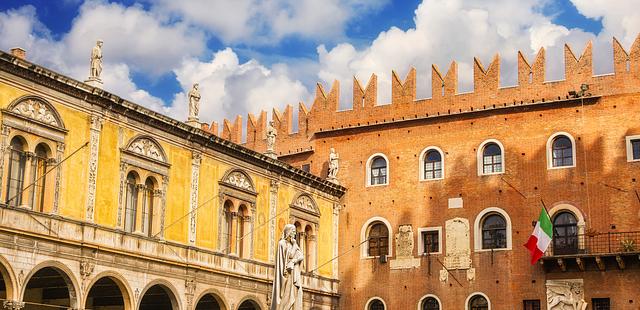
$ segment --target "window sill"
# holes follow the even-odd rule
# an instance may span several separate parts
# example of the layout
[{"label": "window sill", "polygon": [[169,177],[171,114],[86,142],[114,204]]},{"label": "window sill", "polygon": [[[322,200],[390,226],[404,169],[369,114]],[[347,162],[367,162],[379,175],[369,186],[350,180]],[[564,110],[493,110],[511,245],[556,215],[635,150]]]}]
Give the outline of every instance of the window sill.
[{"label": "window sill", "polygon": [[481,252],[504,251],[509,251],[513,249],[509,247],[505,247],[507,248],[503,248],[485,249],[475,249],[475,252]]},{"label": "window sill", "polygon": [[493,173],[479,173],[478,176],[486,176],[501,175],[506,173],[504,172],[495,172]]},{"label": "window sill", "polygon": [[636,159],[627,159],[627,162],[631,163],[634,162],[640,162],[640,158]]},{"label": "window sill", "polygon": [[440,178],[438,178],[430,179],[420,178],[419,181],[422,182],[427,182],[440,181],[444,180],[444,177]]},{"label": "window sill", "polygon": [[367,184],[366,187],[382,187],[390,185],[387,183],[384,184],[374,184],[376,185]]},{"label": "window sill", "polygon": [[442,255],[442,251],[437,252],[423,253],[419,256],[427,257],[426,256],[438,255]]},{"label": "window sill", "polygon": [[568,169],[577,167],[574,165],[570,165],[572,166],[562,166],[552,167],[548,167],[548,170],[555,170]]},{"label": "window sill", "polygon": [[[378,259],[381,257],[379,256],[364,256],[360,257],[361,260],[365,260]],[[392,256],[388,255],[386,256],[387,260],[388,260],[394,257]]]}]

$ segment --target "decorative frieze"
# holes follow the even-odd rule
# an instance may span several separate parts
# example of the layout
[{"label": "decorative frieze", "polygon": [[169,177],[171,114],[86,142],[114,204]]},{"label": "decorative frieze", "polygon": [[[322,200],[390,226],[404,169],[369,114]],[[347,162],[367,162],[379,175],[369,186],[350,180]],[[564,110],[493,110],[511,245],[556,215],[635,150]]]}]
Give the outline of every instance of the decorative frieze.
[{"label": "decorative frieze", "polygon": [[[52,213],[57,214],[59,209],[59,205],[61,193],[62,171],[63,170],[59,167],[56,168],[55,182],[54,197]],[[56,163],[61,163],[64,157],[65,143],[61,142],[57,142],[56,149],[56,157],[55,159]]]},{"label": "decorative frieze", "polygon": [[[8,139],[11,129],[12,128],[3,124],[2,126],[1,124],[1,130],[0,135],[1,133],[0,150],[0,184],[2,184],[2,177],[4,174],[4,161],[5,153],[10,149],[9,144],[9,139]],[[0,194],[1,192],[2,188],[1,190],[0,188]]]},{"label": "decorative frieze", "polygon": [[98,165],[98,159],[100,135],[102,124],[102,118],[97,115],[90,115],[90,130],[89,153],[88,178],[87,189],[86,214],[86,220],[93,223],[94,217],[94,212]]},{"label": "decorative frieze", "polygon": [[276,241],[275,237],[276,231],[276,215],[278,196],[278,191],[280,182],[276,180],[271,180],[270,184],[269,199],[269,246],[269,262],[275,262],[275,245]]},{"label": "decorative frieze", "polygon": [[193,152],[192,155],[191,183],[190,197],[189,216],[190,221],[189,230],[189,242],[193,244],[195,243],[196,235],[197,212],[198,202],[198,193],[199,173],[201,161],[201,154],[199,153]]},{"label": "decorative frieze", "polygon": [[234,171],[230,173],[229,173],[223,181],[225,183],[244,189],[252,192],[256,192],[251,182],[244,173],[243,173],[239,171]]},{"label": "decorative frieze", "polygon": [[11,111],[19,115],[53,126],[57,127],[61,127],[56,117],[52,111],[47,104],[40,100],[36,98],[27,98],[21,101],[14,106]]},{"label": "decorative frieze", "polygon": [[159,161],[164,162],[166,161],[162,151],[159,146],[155,142],[148,138],[144,137],[134,140],[127,148],[127,150],[140,155],[146,157]]}]

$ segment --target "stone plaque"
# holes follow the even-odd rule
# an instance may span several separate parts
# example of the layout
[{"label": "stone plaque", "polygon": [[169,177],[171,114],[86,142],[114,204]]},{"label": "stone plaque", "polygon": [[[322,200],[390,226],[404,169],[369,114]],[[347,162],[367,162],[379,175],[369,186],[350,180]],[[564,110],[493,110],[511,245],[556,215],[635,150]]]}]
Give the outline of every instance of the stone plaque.
[{"label": "stone plaque", "polygon": [[445,225],[446,235],[446,248],[445,265],[447,269],[467,269],[471,267],[469,229],[469,220],[462,218],[456,218],[446,221]]},{"label": "stone plaque", "polygon": [[413,257],[413,249],[414,247],[412,225],[400,225],[399,230],[395,237],[396,249],[396,259],[390,261],[390,269],[399,269],[414,268],[420,266],[420,260]]},{"label": "stone plaque", "polygon": [[448,208],[463,208],[463,199],[460,197],[456,197],[458,198],[449,198],[448,201]]},{"label": "stone plaque", "polygon": [[587,307],[587,303],[584,299],[584,290],[583,279],[564,279],[560,280],[546,280],[547,298],[547,310],[585,310]]}]

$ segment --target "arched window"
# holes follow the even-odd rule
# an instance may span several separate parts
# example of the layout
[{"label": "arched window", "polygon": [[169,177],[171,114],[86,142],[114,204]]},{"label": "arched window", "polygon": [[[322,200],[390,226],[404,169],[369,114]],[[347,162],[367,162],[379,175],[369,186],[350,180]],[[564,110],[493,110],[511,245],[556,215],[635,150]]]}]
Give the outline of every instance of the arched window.
[{"label": "arched window", "polygon": [[563,211],[554,216],[553,221],[553,251],[554,255],[576,254],[578,251],[578,230],[576,217],[571,212]]},{"label": "arched window", "polygon": [[370,176],[370,185],[374,185],[387,184],[387,162],[382,156],[377,156],[371,161]]},{"label": "arched window", "polygon": [[495,143],[491,142],[486,144],[482,150],[482,164],[483,162],[482,170],[483,174],[488,174],[499,173],[503,172],[502,170],[503,164],[502,151],[499,145]]},{"label": "arched window", "polygon": [[484,296],[480,295],[475,295],[469,300],[469,304],[468,306],[469,310],[488,310],[489,308],[488,302],[486,298]]},{"label": "arched window", "polygon": [[552,167],[560,167],[573,166],[573,145],[571,140],[567,136],[563,135],[559,135],[553,139],[552,146],[552,154],[551,152],[552,160]]},{"label": "arched window", "polygon": [[126,179],[126,199],[125,212],[124,231],[131,232],[135,231],[136,225],[137,206],[138,198],[137,175],[133,172],[129,172]]},{"label": "arched window", "polygon": [[46,171],[47,171],[49,147],[42,143],[35,148],[34,156],[31,161],[32,169],[32,173],[31,175],[33,184],[31,193],[32,209],[43,212],[44,208],[44,204],[46,179]]},{"label": "arched window", "polygon": [[142,195],[142,201],[143,203],[142,208],[143,212],[142,219],[142,231],[145,235],[152,236],[153,228],[154,201],[155,183],[154,179],[150,176],[145,182]]},{"label": "arched window", "polygon": [[388,255],[388,245],[389,233],[387,227],[384,223],[380,222],[375,222],[371,224],[367,237],[368,239],[368,256],[377,256]]},{"label": "arched window", "polygon": [[249,238],[248,233],[249,223],[247,223],[249,219],[249,213],[245,205],[241,205],[238,210],[238,220],[237,231],[236,235],[237,253],[239,257],[244,257],[248,256],[249,249],[246,247],[249,243]]},{"label": "arched window", "polygon": [[482,248],[486,249],[507,248],[507,233],[506,229],[507,227],[505,219],[501,215],[493,213],[484,218],[482,222]]},{"label": "arched window", "polygon": [[373,300],[369,302],[368,310],[385,310],[385,306],[383,302],[379,299],[373,299]]},{"label": "arched window", "polygon": [[11,206],[19,206],[22,202],[22,191],[24,184],[24,180],[26,161],[25,145],[21,137],[16,136],[11,140],[10,145],[9,166],[8,175],[7,190],[6,203]]},{"label": "arched window", "polygon": [[443,173],[442,156],[438,150],[434,149],[429,149],[424,156],[424,163],[423,178],[426,180],[439,179],[443,177]]},{"label": "arched window", "polygon": [[307,225],[305,229],[305,234],[304,247],[303,249],[305,257],[305,266],[307,272],[311,272],[315,266],[314,258],[315,256],[315,237],[311,225]]},{"label": "arched window", "polygon": [[433,297],[428,297],[422,300],[421,309],[424,310],[440,310],[440,305],[437,299]]},{"label": "arched window", "polygon": [[223,242],[223,246],[222,253],[232,253],[233,238],[232,229],[233,223],[233,219],[235,215],[233,204],[231,201],[227,200],[224,205],[224,223]]}]

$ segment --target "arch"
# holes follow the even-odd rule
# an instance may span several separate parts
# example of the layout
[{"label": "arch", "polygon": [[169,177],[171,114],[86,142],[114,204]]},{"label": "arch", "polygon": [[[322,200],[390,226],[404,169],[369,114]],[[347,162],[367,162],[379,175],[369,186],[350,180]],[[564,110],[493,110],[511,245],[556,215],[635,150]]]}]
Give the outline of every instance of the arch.
[{"label": "arch", "polygon": [[442,309],[442,303],[439,298],[435,295],[431,294],[427,294],[420,298],[420,299],[417,305],[417,310],[422,310],[422,305],[424,301],[428,298],[434,298],[437,302],[440,309]]},{"label": "arch", "polygon": [[50,268],[58,272],[66,284],[69,292],[69,308],[77,308],[80,303],[78,291],[80,293],[79,284],[73,273],[68,266],[60,262],[56,261],[44,261],[34,267],[25,278],[24,283],[20,293],[20,300],[25,301],[25,294],[30,282],[33,277],[38,271]]},{"label": "arch", "polygon": [[[548,139],[546,145],[547,169],[556,169],[571,168],[576,166],[576,145],[575,140],[572,135],[566,132],[560,131],[562,132],[557,132],[551,135]],[[553,144],[556,139],[561,136],[565,136],[571,141],[572,155],[572,165],[560,166],[554,166],[553,161]]]},{"label": "arch", "polygon": [[476,296],[482,296],[487,302],[488,306],[488,310],[490,310],[492,309],[491,304],[491,302],[487,295],[481,292],[473,292],[466,298],[465,303],[465,310],[470,310],[469,304],[472,298]]},{"label": "arch", "polygon": [[138,155],[144,157],[157,161],[164,163],[167,163],[167,157],[165,152],[162,147],[156,139],[148,135],[138,135],[130,140],[125,149],[127,151]]},{"label": "arch", "polygon": [[[368,158],[366,164],[366,178],[365,183],[367,187],[372,186],[380,186],[389,185],[390,181],[390,164],[389,160],[385,154],[381,153],[375,153]],[[371,179],[371,165],[374,159],[378,158],[379,157],[383,158],[386,163],[386,182],[379,184],[372,184]]]},{"label": "arch", "polygon": [[200,300],[206,296],[207,295],[211,295],[217,302],[220,307],[220,310],[228,310],[230,309],[228,304],[224,298],[223,299],[224,294],[221,293],[221,292],[214,288],[209,288],[200,293],[195,300],[196,300],[195,306],[194,310],[197,310],[197,306]]},{"label": "arch", "polygon": [[58,112],[51,103],[50,103],[45,99],[39,96],[31,95],[27,95],[19,98],[10,103],[6,110],[11,111],[11,112],[34,120],[52,126],[62,129],[66,128],[63,121]]},{"label": "arch", "polygon": [[97,274],[86,286],[87,290],[84,292],[83,301],[85,305],[85,309],[92,288],[97,282],[105,278],[108,278],[114,282],[118,287],[122,295],[125,310],[129,310],[134,309],[133,298],[133,292],[131,288],[125,278],[120,274],[114,271],[109,270]]},{"label": "arch", "polygon": [[298,193],[294,198],[291,203],[291,207],[298,210],[309,213],[315,216],[320,216],[320,211],[315,200],[312,196],[306,193]]},{"label": "arch", "polygon": [[[512,250],[512,226],[510,218],[507,212],[500,208],[496,207],[490,207],[481,211],[476,217],[474,224],[474,243],[475,251],[505,250]],[[485,217],[491,215],[492,213],[501,215],[504,219],[506,223],[506,248],[483,249],[482,241],[482,223]]]},{"label": "arch", "polygon": [[[393,231],[390,223],[386,218],[376,216],[376,217],[369,218],[361,228],[360,241],[361,242],[360,249],[361,254],[360,257],[361,259],[370,258],[374,258],[368,255],[368,243],[364,241],[367,239],[368,231],[371,224],[377,221],[382,222],[387,228],[390,235],[391,235]],[[388,257],[393,256],[393,238],[389,236],[388,243]]]},{"label": "arch", "polygon": [[18,290],[16,278],[15,274],[8,260],[4,256],[0,255],[0,273],[4,282],[6,294],[6,299],[11,300],[18,300]]},{"label": "arch", "polygon": [[[422,181],[430,181],[441,180],[445,178],[445,161],[444,152],[439,147],[435,146],[428,146],[420,152],[419,161],[419,168],[418,166],[419,180]],[[437,178],[425,178],[424,170],[425,166],[425,157],[427,156],[428,152],[433,150],[433,151],[437,151],[440,155],[441,161],[440,160],[441,165],[440,168],[441,172],[441,176]]]},{"label": "arch", "polygon": [[[505,163],[506,159],[504,147],[501,142],[495,139],[487,139],[480,144],[477,150],[477,168],[478,176],[487,175],[504,174],[506,165]],[[496,144],[500,149],[501,158],[500,167],[500,171],[496,172],[492,172],[484,173],[484,150],[486,146],[491,144]]]},{"label": "arch", "polygon": [[560,203],[555,203],[549,211],[549,216],[552,220],[555,214],[565,210],[571,212],[575,216],[578,221],[577,225],[578,227],[578,234],[584,234],[585,226],[586,226],[585,217],[581,210],[571,204],[564,202],[558,202]]},{"label": "arch", "polygon": [[369,298],[365,304],[364,310],[369,310],[369,306],[370,306],[372,302],[377,300],[381,302],[382,302],[383,305],[385,310],[388,309],[385,301],[381,298],[377,296],[375,296],[370,298]]},{"label": "arch", "polygon": [[146,293],[155,286],[159,286],[166,293],[168,297],[171,302],[172,310],[178,310],[182,309],[180,301],[179,296],[176,289],[169,281],[162,279],[155,279],[148,283],[143,290],[142,289],[135,309],[146,310],[141,308],[142,306],[142,302],[144,299]]},{"label": "arch", "polygon": [[221,182],[241,189],[246,190],[252,193],[256,193],[254,183],[252,179],[247,172],[241,169],[236,168],[232,168],[227,171],[222,177]]},{"label": "arch", "polygon": [[238,310],[245,310],[241,308],[246,304],[252,304],[256,310],[266,309],[266,308],[263,304],[259,302],[257,297],[252,295],[250,296],[246,296],[241,299],[238,303]]}]

